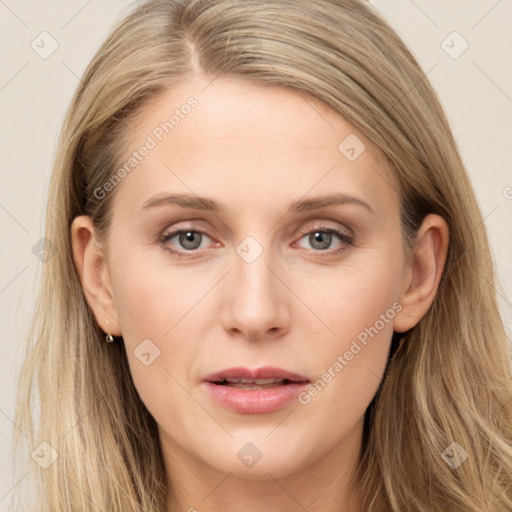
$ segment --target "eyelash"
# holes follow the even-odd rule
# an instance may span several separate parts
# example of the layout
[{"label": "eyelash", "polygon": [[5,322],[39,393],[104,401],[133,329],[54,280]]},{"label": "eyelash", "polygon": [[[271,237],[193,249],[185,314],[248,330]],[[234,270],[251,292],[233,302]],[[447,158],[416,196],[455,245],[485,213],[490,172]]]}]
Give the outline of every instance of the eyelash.
[{"label": "eyelash", "polygon": [[[329,256],[335,256],[346,250],[347,246],[353,245],[354,241],[353,236],[343,231],[333,228],[328,228],[322,225],[317,225],[306,231],[300,231],[301,236],[299,240],[312,233],[318,232],[332,234],[336,235],[343,244],[340,248],[331,251],[312,250],[314,252],[321,253],[325,253]],[[206,231],[200,228],[194,228],[191,226],[175,230],[168,233],[162,233],[158,240],[163,247],[174,255],[180,258],[194,258],[193,254],[198,252],[197,250],[183,251],[178,251],[171,249],[167,243],[168,241],[181,233],[188,232],[200,233],[211,238]]]}]

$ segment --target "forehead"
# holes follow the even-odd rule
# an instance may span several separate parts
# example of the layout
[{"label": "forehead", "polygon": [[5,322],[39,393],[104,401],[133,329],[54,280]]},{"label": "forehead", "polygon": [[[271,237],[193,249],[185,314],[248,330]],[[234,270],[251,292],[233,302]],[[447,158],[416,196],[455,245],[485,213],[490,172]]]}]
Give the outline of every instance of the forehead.
[{"label": "forehead", "polygon": [[[132,159],[133,166],[117,191],[130,206],[140,209],[153,193],[176,192],[218,198],[219,202],[230,203],[234,213],[251,206],[268,207],[291,203],[302,197],[311,197],[336,192],[362,197],[375,206],[376,213],[384,213],[398,204],[394,178],[381,151],[348,121],[321,102],[305,94],[281,87],[256,84],[248,81],[222,78],[210,81],[197,78],[160,94],[141,110],[126,135],[123,165]],[[135,162],[134,153],[139,153]]]}]

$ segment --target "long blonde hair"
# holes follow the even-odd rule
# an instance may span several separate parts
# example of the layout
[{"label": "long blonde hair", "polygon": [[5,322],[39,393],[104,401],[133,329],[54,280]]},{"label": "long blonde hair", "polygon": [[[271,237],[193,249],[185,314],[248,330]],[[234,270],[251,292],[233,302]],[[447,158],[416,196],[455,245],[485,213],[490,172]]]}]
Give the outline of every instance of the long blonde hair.
[{"label": "long blonde hair", "polygon": [[[232,77],[289,88],[320,100],[346,118],[384,152],[396,176],[399,189],[404,247],[410,247],[422,219],[429,213],[441,214],[450,227],[450,246],[438,293],[426,316],[393,348],[381,387],[367,411],[361,463],[356,477],[365,495],[367,512],[485,512],[512,511],[512,427],[511,350],[497,306],[495,275],[482,216],[440,102],[419,65],[397,35],[370,5],[358,0],[257,0],[150,0],[133,8],[117,25],[91,61],[70,106],[62,130],[49,189],[45,234],[57,251],[43,266],[41,286],[28,342],[26,360],[21,374],[15,422],[29,437],[29,450],[47,441],[59,456],[46,470],[32,463],[38,492],[39,511],[165,511],[167,489],[156,424],[135,391],[122,343],[108,345],[87,303],[72,259],[70,223],[77,214],[91,215],[101,235],[108,233],[113,193],[99,200],[94,193],[118,169],[125,135],[134,116],[143,116],[145,104],[160,92],[191,79],[198,71],[209,78]],[[455,469],[441,454],[447,450],[465,449],[468,458]],[[34,410],[34,390],[38,390],[38,415]]]}]

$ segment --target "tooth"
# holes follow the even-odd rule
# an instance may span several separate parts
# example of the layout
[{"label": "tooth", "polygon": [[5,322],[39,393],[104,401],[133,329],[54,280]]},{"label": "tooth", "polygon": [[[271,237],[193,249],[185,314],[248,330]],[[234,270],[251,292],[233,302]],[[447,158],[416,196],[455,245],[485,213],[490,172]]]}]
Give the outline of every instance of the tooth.
[{"label": "tooth", "polygon": [[271,378],[267,379],[258,379],[254,381],[256,384],[260,385],[274,383],[283,382],[283,379]]},{"label": "tooth", "polygon": [[283,379],[276,378],[262,379],[258,379],[236,378],[225,378],[224,380],[227,382],[231,383],[252,384],[262,385],[274,383],[278,383],[283,382]]}]

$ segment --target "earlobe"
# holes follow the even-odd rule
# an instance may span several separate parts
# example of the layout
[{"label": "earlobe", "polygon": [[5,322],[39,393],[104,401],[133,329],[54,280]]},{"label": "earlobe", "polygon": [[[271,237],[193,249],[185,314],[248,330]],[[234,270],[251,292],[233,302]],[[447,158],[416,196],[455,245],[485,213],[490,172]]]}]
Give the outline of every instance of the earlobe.
[{"label": "earlobe", "polygon": [[424,219],[415,240],[411,256],[404,269],[403,276],[404,276],[401,296],[399,301],[402,306],[400,314],[395,317],[394,328],[395,332],[405,332],[415,326],[427,312],[434,300],[441,278],[445,266],[449,242],[449,229],[445,220],[437,214],[429,214]]},{"label": "earlobe", "polygon": [[90,216],[81,215],[74,218],[71,225],[71,236],[74,261],[79,275],[83,291],[87,301],[92,310],[99,325],[105,332],[117,336],[121,335],[120,325],[117,319],[117,313],[112,286],[105,257],[98,242],[95,228]]}]

